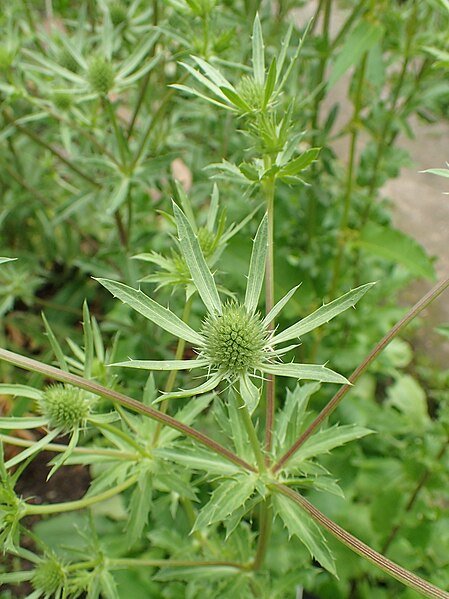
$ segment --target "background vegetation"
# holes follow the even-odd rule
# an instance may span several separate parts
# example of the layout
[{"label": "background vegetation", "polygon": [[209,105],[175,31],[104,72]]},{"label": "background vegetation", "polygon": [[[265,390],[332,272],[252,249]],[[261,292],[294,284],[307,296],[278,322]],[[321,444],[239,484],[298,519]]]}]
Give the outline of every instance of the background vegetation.
[{"label": "background vegetation", "polygon": [[[0,206],[1,256],[18,259],[0,265],[1,347],[83,377],[150,405],[160,390],[171,391],[199,384],[189,375],[106,367],[129,357],[162,360],[194,358],[192,349],[111,296],[93,277],[118,281],[144,292],[199,330],[205,314],[176,237],[171,199],[183,208],[221,293],[243,298],[254,235],[268,209],[274,279],[266,278],[267,307],[282,298],[295,284],[302,284],[275,322],[281,331],[350,290],[373,280],[378,282],[356,307],[307,335],[284,358],[284,362],[326,364],[347,378],[405,312],[398,295],[413,279],[435,280],[433,261],[415,241],[391,225],[390,203],[382,195],[382,188],[410,159],[395,143],[402,132],[413,137],[412,116],[434,122],[446,117],[449,100],[447,39],[449,8],[446,0],[316,2],[314,20],[306,23],[299,9],[312,3],[297,1],[211,0],[38,2],[15,1],[2,8],[0,50]],[[18,457],[17,449],[69,442],[67,438],[46,437],[48,423],[36,419],[40,394],[53,379],[49,371],[27,374],[2,360],[0,364],[5,461],[0,534],[6,550],[4,584],[23,583],[0,592],[2,596],[74,596],[137,597],[293,597],[299,587],[324,598],[408,598],[419,596],[329,536],[328,545],[318,545],[334,555],[337,578],[325,558],[302,544],[294,524],[285,531],[285,512],[274,519],[267,546],[260,548],[262,514],[248,503],[241,514],[225,507],[226,518],[197,521],[226,470],[193,466],[203,450],[183,443],[149,420],[118,407],[110,420],[111,401],[99,399],[97,420],[70,438],[80,446],[59,460],[56,476],[74,477],[74,463],[89,466],[90,496],[105,493],[105,501],[66,515],[63,507],[26,513],[42,516],[11,528],[6,506],[14,502],[8,484],[21,485],[37,462],[36,454]],[[364,427],[376,432],[308,463],[296,485],[312,504],[373,548],[441,588],[449,590],[448,445],[448,371],[440,371],[413,350],[407,331],[399,334],[361,377],[326,423]],[[210,396],[170,401],[167,411],[245,457],[246,432],[237,447],[226,401]],[[284,411],[285,428],[282,447],[285,451],[334,395],[337,387],[277,378],[276,404],[285,410],[308,397],[310,414],[287,430],[288,411]],[[161,438],[163,465],[133,471],[135,490],[127,487],[131,458],[149,438]],[[345,85],[349,116],[342,124],[333,94],[336,85]],[[261,440],[266,432],[264,399],[252,415]],[[332,143],[341,137],[348,141],[347,161],[336,155]],[[338,6],[344,18],[338,29],[331,26]],[[231,562],[251,563],[257,567],[234,571]],[[176,451],[193,456],[190,464],[175,456]],[[58,584],[46,587],[51,573]]]}]

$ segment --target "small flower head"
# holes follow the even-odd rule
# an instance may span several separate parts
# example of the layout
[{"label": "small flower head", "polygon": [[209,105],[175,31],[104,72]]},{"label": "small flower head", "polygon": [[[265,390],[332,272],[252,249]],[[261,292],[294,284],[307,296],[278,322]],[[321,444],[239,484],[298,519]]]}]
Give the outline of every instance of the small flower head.
[{"label": "small flower head", "polygon": [[255,369],[262,361],[264,357],[264,349],[266,345],[268,334],[260,319],[258,314],[253,315],[248,312],[245,306],[235,302],[229,302],[223,306],[223,313],[219,316],[208,315],[204,321],[202,333],[205,341],[202,356],[208,360],[211,366],[229,377],[234,377],[251,369]]},{"label": "small flower head", "polygon": [[109,61],[100,56],[96,56],[92,61],[89,67],[88,74],[88,80],[93,90],[98,93],[104,95],[108,93],[114,84],[115,76],[113,68]]},{"label": "small flower head", "polygon": [[112,22],[114,26],[117,26],[127,21],[127,10],[126,6],[121,2],[113,2],[110,7],[110,17]]},{"label": "small flower head", "polygon": [[259,110],[262,108],[264,99],[264,91],[263,86],[257,84],[253,76],[244,76],[239,83],[236,88],[238,93],[250,107],[251,109],[255,110]]},{"label": "small flower head", "polygon": [[63,566],[55,557],[50,556],[39,563],[34,572],[31,582],[35,591],[40,591],[49,597],[57,596],[61,591],[65,584],[66,578]]},{"label": "small flower head", "polygon": [[90,413],[92,402],[84,390],[67,385],[56,384],[47,387],[41,399],[38,400],[38,408],[41,414],[48,419],[50,428],[59,429],[65,432],[71,432],[84,424]]}]

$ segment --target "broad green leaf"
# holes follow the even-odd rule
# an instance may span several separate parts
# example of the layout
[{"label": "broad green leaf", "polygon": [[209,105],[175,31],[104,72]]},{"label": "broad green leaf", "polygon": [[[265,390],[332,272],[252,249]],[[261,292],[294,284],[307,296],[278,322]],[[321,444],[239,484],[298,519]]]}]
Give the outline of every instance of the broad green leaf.
[{"label": "broad green leaf", "polygon": [[127,177],[123,177],[118,183],[113,190],[111,194],[110,201],[106,212],[110,215],[115,213],[120,207],[126,199],[127,197],[130,183],[130,179]]},{"label": "broad green leaf", "polygon": [[189,93],[218,106],[225,109],[230,110],[235,112],[237,110],[228,104],[225,104],[214,99],[209,97],[193,88],[187,86],[182,84],[172,84],[168,87],[170,87]]},{"label": "broad green leaf", "polygon": [[131,547],[134,543],[140,539],[144,528],[148,520],[148,516],[152,505],[152,477],[149,469],[144,469],[140,474],[131,496],[128,509],[129,515],[126,526],[126,543],[127,547]]},{"label": "broad green leaf", "polygon": [[329,452],[333,449],[340,446],[373,433],[375,431],[356,425],[335,425],[329,428],[323,429],[312,435],[298,450],[290,463],[295,465],[305,460]]},{"label": "broad green leaf", "polygon": [[218,87],[225,87],[228,89],[235,90],[231,83],[216,69],[212,65],[201,58],[196,56],[192,56],[193,60],[202,68],[204,72],[214,84]]},{"label": "broad green leaf", "polygon": [[276,57],[273,57],[272,61],[270,65],[265,86],[263,104],[263,108],[266,108],[269,102],[274,89],[277,77],[277,70]]},{"label": "broad green leaf", "polygon": [[260,400],[260,391],[258,387],[252,382],[250,377],[246,373],[240,377],[240,392],[243,400],[250,414],[252,414],[256,408]]},{"label": "broad green leaf", "polygon": [[69,368],[64,355],[63,351],[52,330],[43,312],[41,315],[43,320],[47,336],[50,342],[50,344],[55,355],[60,368],[65,371],[69,373]]},{"label": "broad green leaf", "polygon": [[[22,462],[31,456],[37,453],[50,443],[60,434],[60,430],[52,430],[43,437],[34,443],[29,447],[25,449],[9,460],[5,463],[5,467],[8,469]],[[0,426],[1,429],[1,423]]]},{"label": "broad green leaf", "polygon": [[[433,169],[428,169],[420,172],[434,174],[439,176],[448,177],[449,179],[449,168],[445,169],[439,168],[437,168]],[[448,57],[449,59],[449,54]]]},{"label": "broad green leaf", "polygon": [[95,279],[101,284],[113,294],[113,295],[145,317],[167,331],[178,337],[196,345],[201,345],[203,340],[201,336],[168,309],[163,307],[139,290],[134,289],[122,283],[113,281],[106,279]]},{"label": "broad green leaf", "polygon": [[412,376],[403,374],[394,384],[388,388],[388,403],[393,406],[403,414],[415,431],[423,432],[430,423],[426,394],[422,387],[416,382]]},{"label": "broad green leaf", "polygon": [[120,78],[124,78],[135,70],[141,61],[148,58],[149,52],[161,34],[160,30],[154,32],[148,36],[142,36],[140,45],[135,47],[134,51],[124,60],[120,69],[117,75]]},{"label": "broad green leaf", "polygon": [[185,390],[176,391],[176,392],[165,393],[157,400],[158,402],[163,401],[167,399],[182,398],[192,397],[196,395],[207,393],[215,389],[220,382],[223,378],[222,374],[217,372],[211,376],[202,384],[198,386],[191,389]]},{"label": "broad green leaf", "polygon": [[215,225],[219,207],[219,191],[218,187],[214,182],[211,200],[207,216],[207,222],[206,226],[209,231],[213,232]]},{"label": "broad green leaf", "polygon": [[363,55],[379,42],[383,35],[384,31],[382,26],[374,21],[362,20],[358,24],[347,37],[344,45],[333,66],[327,85],[329,91],[345,73],[352,66],[356,64],[361,60]]},{"label": "broad green leaf", "polygon": [[320,529],[310,517],[290,500],[288,498],[276,493],[272,498],[274,509],[283,522],[288,531],[290,536],[295,535],[308,549],[312,557],[318,561],[322,566],[332,574],[336,576],[334,559],[325,539]]},{"label": "broad green leaf", "polygon": [[[176,180],[175,183],[177,195],[183,211],[193,231],[196,233],[197,229],[197,225],[193,211],[191,202],[189,198],[180,181]],[[171,215],[167,214],[168,219],[172,220]]]},{"label": "broad green leaf", "polygon": [[257,13],[253,24],[252,47],[252,56],[254,80],[258,86],[263,87],[265,82],[265,71],[264,48],[263,35],[259,16]]},{"label": "broad green leaf", "polygon": [[284,297],[279,300],[265,317],[262,322],[264,326],[267,326],[270,322],[274,321],[274,320],[288,302],[293,295],[300,286],[300,284],[290,290]]},{"label": "broad green leaf", "polygon": [[313,162],[317,159],[321,148],[314,147],[307,150],[302,154],[296,158],[292,160],[287,164],[280,169],[278,176],[282,177],[287,176],[294,176],[309,166]]},{"label": "broad green leaf", "polygon": [[375,283],[368,283],[352,290],[339,298],[323,306],[311,314],[282,332],[274,336],[272,343],[276,344],[291,340],[307,333],[323,324],[328,322],[345,310],[355,305],[361,298]]},{"label": "broad green leaf", "polygon": [[219,88],[232,104],[244,112],[251,112],[251,108],[246,102],[236,91],[223,87]]},{"label": "broad green leaf", "polygon": [[2,417],[0,420],[0,430],[3,429],[13,430],[16,429],[21,430],[37,428],[44,426],[48,423],[48,419],[44,417]]},{"label": "broad green leaf", "polygon": [[388,227],[383,227],[374,223],[369,223],[361,232],[359,237],[352,244],[371,254],[376,255],[406,267],[412,274],[432,280],[435,280],[435,271],[432,263],[422,246],[418,242],[401,231]]},{"label": "broad green leaf", "polygon": [[103,569],[99,577],[99,580],[101,588],[101,597],[104,597],[104,599],[120,599],[120,596],[118,592],[117,584],[112,574],[107,570]]},{"label": "broad green leaf", "polygon": [[288,442],[287,434],[292,426],[295,430],[293,432],[296,439],[299,434],[299,429],[304,419],[308,403],[311,396],[319,390],[321,385],[316,383],[308,383],[301,385],[297,384],[293,391],[287,390],[287,396],[283,407],[276,419],[275,428],[276,437],[278,441],[278,445],[281,449],[292,444]]},{"label": "broad green leaf", "polygon": [[153,578],[153,580],[160,581],[164,581],[183,580],[191,582],[196,579],[200,580],[204,579],[219,578],[233,576],[235,576],[241,573],[240,569],[231,566],[221,565],[204,566],[202,561],[198,566],[165,568],[159,571]]},{"label": "broad green leaf", "polygon": [[348,383],[347,379],[343,376],[321,365],[303,364],[289,363],[287,364],[273,364],[265,365],[260,369],[266,373],[281,376],[285,376],[295,378],[299,380],[313,380],[321,382],[344,384]]},{"label": "broad green leaf", "polygon": [[268,245],[268,221],[267,214],[265,214],[259,226],[254,240],[249,269],[244,304],[249,313],[254,314],[257,308],[258,303],[264,279],[266,260]]},{"label": "broad green leaf", "polygon": [[168,371],[177,370],[188,370],[201,367],[205,367],[209,363],[207,360],[199,359],[193,359],[191,360],[176,360],[158,361],[136,360],[131,360],[124,362],[110,364],[109,366],[120,367],[125,367],[150,370],[163,371],[170,370]]},{"label": "broad green leaf", "polygon": [[[222,100],[227,101],[227,99],[223,92],[221,91],[220,87],[232,88],[232,85],[227,82],[223,82],[219,85],[216,85],[213,81],[206,77],[200,72],[195,69],[186,63],[179,63],[196,79],[211,91],[219,98]],[[175,84],[178,88],[179,84]],[[208,100],[209,98],[206,96]]]},{"label": "broad green leaf", "polygon": [[213,492],[209,501],[201,510],[195,523],[193,530],[199,530],[217,522],[225,521],[235,510],[239,509],[244,502],[252,495],[255,489],[257,480],[253,473],[248,475],[241,475],[235,478],[221,482]]},{"label": "broad green leaf", "polygon": [[212,275],[205,260],[198,240],[184,214],[174,202],[173,208],[178,230],[179,240],[182,253],[192,276],[193,281],[209,313],[213,315],[222,314],[222,304]]},{"label": "broad green leaf", "polygon": [[5,395],[11,395],[15,396],[28,398],[37,400],[41,398],[43,394],[43,392],[37,389],[25,385],[17,384],[0,383],[0,394]]},{"label": "broad green leaf", "polygon": [[232,475],[241,472],[238,466],[203,448],[197,446],[193,447],[183,446],[184,447],[171,449],[167,448],[158,448],[154,450],[154,455],[181,465],[193,470],[205,471],[209,474],[222,475]]},{"label": "broad green leaf", "polygon": [[293,24],[292,21],[289,25],[287,32],[281,44],[281,48],[278,57],[277,64],[278,62],[276,82],[280,75],[283,68],[287,53],[287,51],[290,45],[290,41],[293,30]]},{"label": "broad green leaf", "polygon": [[86,301],[84,301],[83,306],[83,321],[84,343],[84,377],[88,379],[91,377],[92,370],[93,356],[94,347],[93,342],[93,335],[92,324],[89,309]]},{"label": "broad green leaf", "polygon": [[[201,413],[212,401],[215,397],[214,393],[201,396],[196,398],[195,401],[187,402],[184,407],[177,411],[175,416],[178,421],[188,425],[193,423],[197,415]],[[183,434],[179,431],[165,426],[161,432],[159,445],[161,446],[166,445],[173,440]]]}]

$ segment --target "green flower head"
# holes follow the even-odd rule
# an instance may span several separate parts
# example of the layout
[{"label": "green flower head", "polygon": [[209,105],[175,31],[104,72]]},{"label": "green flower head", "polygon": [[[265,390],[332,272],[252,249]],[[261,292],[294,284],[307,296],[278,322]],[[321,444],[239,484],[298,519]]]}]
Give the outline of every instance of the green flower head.
[{"label": "green flower head", "polygon": [[47,387],[38,402],[38,408],[42,415],[47,418],[49,427],[53,429],[58,429],[65,432],[70,432],[79,427],[84,425],[87,418],[90,414],[92,402],[85,391],[69,385],[55,384]]},{"label": "green flower head", "polygon": [[233,385],[239,385],[241,394],[251,412],[259,402],[259,389],[252,379],[267,375],[273,375],[343,384],[347,383],[345,377],[321,365],[298,364],[294,363],[282,364],[281,359],[282,355],[297,345],[278,347],[322,325],[356,303],[373,284],[364,285],[323,306],[312,314],[281,332],[273,331],[270,325],[299,286],[292,288],[263,319],[256,313],[264,278],[268,239],[267,215],[262,219],[255,237],[251,256],[245,296],[243,303],[232,302],[222,303],[212,274],[207,264],[198,239],[188,219],[175,203],[173,206],[181,251],[197,291],[208,312],[198,333],[168,309],[160,305],[141,291],[116,282],[103,279],[98,279],[113,295],[167,331],[192,344],[198,354],[197,359],[160,361],[134,360],[113,365],[153,370],[187,370],[198,368],[206,370],[206,381],[195,388],[168,394],[163,397],[188,397],[212,391],[224,380]]}]

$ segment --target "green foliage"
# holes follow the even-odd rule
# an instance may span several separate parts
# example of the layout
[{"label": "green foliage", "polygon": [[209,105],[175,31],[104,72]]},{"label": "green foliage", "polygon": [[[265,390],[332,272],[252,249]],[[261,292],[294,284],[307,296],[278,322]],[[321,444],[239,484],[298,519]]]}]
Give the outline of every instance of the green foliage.
[{"label": "green foliage", "polygon": [[[0,542],[8,564],[0,579],[3,585],[26,584],[30,597],[279,598],[309,591],[321,597],[449,597],[449,527],[445,509],[448,480],[448,374],[421,356],[396,323],[405,313],[397,297],[411,280],[436,278],[432,259],[416,241],[393,227],[381,187],[410,161],[397,142],[400,132],[412,136],[416,117],[432,122],[445,117],[449,98],[447,40],[449,17],[447,0],[418,2],[345,2],[340,26],[334,20],[339,3],[316,2],[314,19],[306,25],[295,16],[306,2],[235,0],[105,1],[72,3],[60,0],[44,4],[10,2],[0,14],[0,156],[0,232],[3,248],[0,263],[1,366]],[[53,503],[35,503],[25,488],[44,451],[50,452],[48,476],[78,486],[70,466],[88,472],[90,486]],[[340,120],[334,92],[338,85],[346,92],[346,118]],[[445,281],[405,319],[406,324],[448,286]],[[334,139],[348,142],[347,161],[336,154]],[[423,172],[447,177],[448,170],[436,167]],[[11,365],[31,370],[28,377]],[[447,338],[446,324],[436,330]]]}]

